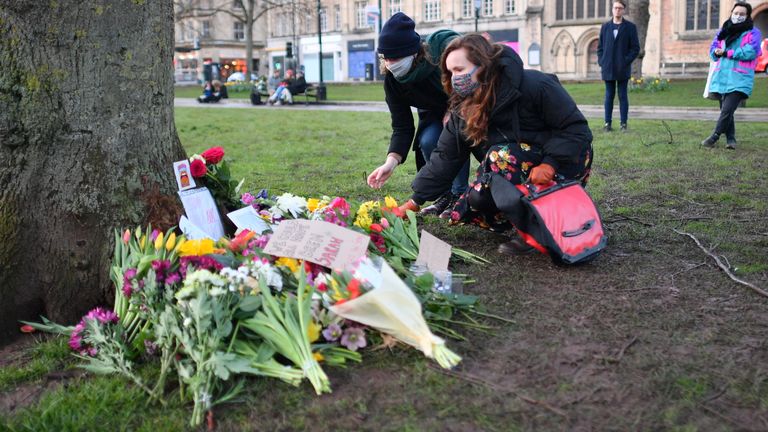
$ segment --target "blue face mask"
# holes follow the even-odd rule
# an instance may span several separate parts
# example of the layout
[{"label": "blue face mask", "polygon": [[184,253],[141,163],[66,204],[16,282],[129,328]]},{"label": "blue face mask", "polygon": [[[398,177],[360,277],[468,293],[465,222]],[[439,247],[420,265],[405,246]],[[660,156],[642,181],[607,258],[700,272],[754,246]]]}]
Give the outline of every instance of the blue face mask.
[{"label": "blue face mask", "polygon": [[472,76],[478,67],[476,65],[469,73],[458,75],[452,75],[451,80],[453,91],[462,97],[466,97],[472,94],[476,89],[480,87],[480,83],[476,81],[472,81]]}]

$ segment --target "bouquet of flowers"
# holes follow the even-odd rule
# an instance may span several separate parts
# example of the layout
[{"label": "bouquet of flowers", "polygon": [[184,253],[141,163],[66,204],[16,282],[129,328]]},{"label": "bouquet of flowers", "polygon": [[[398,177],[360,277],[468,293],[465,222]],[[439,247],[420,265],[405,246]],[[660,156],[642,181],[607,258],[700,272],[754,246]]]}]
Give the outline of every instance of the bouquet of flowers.
[{"label": "bouquet of flowers", "polygon": [[325,298],[331,302],[329,310],[345,319],[367,325],[393,337],[422,351],[427,357],[435,359],[442,368],[452,368],[460,362],[461,358],[446,347],[444,340],[432,334],[422,314],[421,304],[413,293],[383,259],[372,260],[366,257],[357,265],[351,276],[347,273],[336,273],[330,277],[337,286]]},{"label": "bouquet of flowers", "polygon": [[189,158],[190,164],[190,171],[192,175],[199,184],[208,188],[216,201],[226,209],[231,211],[239,208],[239,191],[242,186],[244,179],[238,182],[231,178],[230,169],[224,158],[225,153],[223,147],[212,147],[199,154],[194,154]]}]

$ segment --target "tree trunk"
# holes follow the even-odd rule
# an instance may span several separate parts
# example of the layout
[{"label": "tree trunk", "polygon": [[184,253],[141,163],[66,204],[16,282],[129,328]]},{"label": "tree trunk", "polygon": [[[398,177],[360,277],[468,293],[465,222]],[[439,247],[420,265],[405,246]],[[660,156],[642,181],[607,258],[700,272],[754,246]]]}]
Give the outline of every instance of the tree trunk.
[{"label": "tree trunk", "polygon": [[0,185],[0,345],[18,334],[18,319],[37,320],[42,313],[57,322],[73,323],[92,306],[112,301],[113,293],[108,273],[113,247],[113,229],[151,222],[155,226],[167,227],[176,223],[179,212],[171,163],[186,157],[176,134],[173,113],[173,9],[171,0],[141,0],[105,2],[96,0],[3,0],[0,9]]},{"label": "tree trunk", "polygon": [[637,28],[640,50],[637,60],[633,63],[632,74],[635,77],[642,77],[642,65],[645,54],[645,43],[648,29],[648,25],[650,17],[649,12],[649,0],[635,0],[632,5],[632,17]]}]

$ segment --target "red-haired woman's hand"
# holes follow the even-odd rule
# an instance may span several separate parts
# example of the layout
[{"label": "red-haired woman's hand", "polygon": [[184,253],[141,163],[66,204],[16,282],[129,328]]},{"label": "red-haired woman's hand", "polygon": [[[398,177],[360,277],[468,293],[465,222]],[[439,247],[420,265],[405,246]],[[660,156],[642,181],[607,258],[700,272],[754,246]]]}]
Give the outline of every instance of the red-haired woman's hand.
[{"label": "red-haired woman's hand", "polygon": [[550,183],[554,180],[555,170],[551,165],[544,163],[539,165],[532,168],[528,178],[530,182],[536,185],[546,185]]}]

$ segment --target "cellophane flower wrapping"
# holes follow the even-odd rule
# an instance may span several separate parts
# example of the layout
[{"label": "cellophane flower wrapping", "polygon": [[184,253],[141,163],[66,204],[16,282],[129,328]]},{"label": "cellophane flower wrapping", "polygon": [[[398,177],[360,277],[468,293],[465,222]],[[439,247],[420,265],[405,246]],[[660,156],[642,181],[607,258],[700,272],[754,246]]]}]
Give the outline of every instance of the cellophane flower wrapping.
[{"label": "cellophane flower wrapping", "polygon": [[[446,347],[444,340],[431,332],[423,316],[420,302],[411,290],[385,261],[381,260],[376,263],[376,267],[380,266],[379,272],[365,282],[372,284],[373,289],[356,298],[329,307],[332,312],[346,319],[372,327],[422,351],[427,357],[434,358],[443,368],[450,368],[458,364],[461,358]],[[370,261],[360,265],[373,265]]]}]

